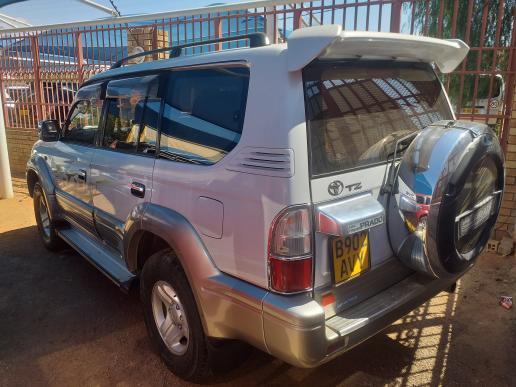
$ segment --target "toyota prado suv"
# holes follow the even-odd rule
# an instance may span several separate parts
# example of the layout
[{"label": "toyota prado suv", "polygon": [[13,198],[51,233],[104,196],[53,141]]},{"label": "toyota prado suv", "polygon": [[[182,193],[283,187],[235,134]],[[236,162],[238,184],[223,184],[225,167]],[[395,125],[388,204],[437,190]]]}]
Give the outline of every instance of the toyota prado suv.
[{"label": "toyota prado suv", "polygon": [[[65,241],[123,289],[128,290],[137,279],[149,337],[172,372],[186,379],[197,380],[212,372],[217,353],[232,343],[245,342],[297,367],[314,367],[348,351],[443,290],[449,289],[474,263],[487,241],[498,215],[504,183],[503,155],[497,138],[486,125],[456,120],[438,74],[452,72],[462,61],[470,48],[463,42],[397,34],[343,31],[340,26],[331,25],[295,30],[285,44],[269,45],[263,33],[209,41],[231,49],[195,55],[194,44],[156,50],[169,52],[169,59],[127,65],[134,56],[124,59],[87,81],[78,91],[62,128],[53,120],[43,121],[26,172],[40,236],[47,249],[55,250]],[[423,223],[418,196],[427,198]],[[248,42],[246,48],[236,48],[236,40]]]}]

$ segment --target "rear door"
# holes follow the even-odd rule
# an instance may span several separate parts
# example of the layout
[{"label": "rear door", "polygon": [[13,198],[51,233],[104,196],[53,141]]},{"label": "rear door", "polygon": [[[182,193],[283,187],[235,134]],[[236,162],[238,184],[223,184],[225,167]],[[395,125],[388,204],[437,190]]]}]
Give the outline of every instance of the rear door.
[{"label": "rear door", "polygon": [[152,174],[155,161],[157,130],[157,120],[160,110],[161,102],[157,97],[159,83],[157,74],[146,76],[113,80],[107,83],[101,146],[94,151],[91,167],[91,179],[95,222],[97,230],[106,243],[122,253],[122,242],[124,225],[132,209],[140,203],[150,201],[152,193]]},{"label": "rear door", "polygon": [[[392,61],[341,61],[314,61],[304,69],[305,105],[310,157],[311,191],[318,221],[316,239],[317,258],[316,263],[316,286],[319,294],[329,291],[335,292],[337,300],[329,314],[343,310],[373,295],[403,278],[410,273],[395,257],[390,245],[386,226],[387,220],[388,195],[383,194],[389,167],[388,160],[392,160],[396,142],[436,121],[453,118],[447,99],[441,84],[430,65],[420,63]],[[330,227],[333,221],[340,226],[340,234]],[[418,194],[427,195],[423,181]],[[402,143],[397,150],[402,153]]]},{"label": "rear door", "polygon": [[56,180],[57,188],[57,200],[67,216],[72,222],[94,234],[92,195],[90,181],[90,165],[95,145],[98,138],[100,120],[102,108],[102,101],[101,97],[102,87],[101,83],[81,88],[76,97],[76,101],[72,107],[69,119],[64,125],[61,137],[54,148],[50,163]]}]

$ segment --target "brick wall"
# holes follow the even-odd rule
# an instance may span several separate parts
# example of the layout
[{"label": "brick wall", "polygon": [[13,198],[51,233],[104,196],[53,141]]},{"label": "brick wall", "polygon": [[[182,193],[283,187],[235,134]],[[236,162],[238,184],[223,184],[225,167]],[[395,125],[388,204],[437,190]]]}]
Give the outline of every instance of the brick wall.
[{"label": "brick wall", "polygon": [[[130,34],[128,34],[128,41],[127,43],[129,56],[135,52],[135,48],[138,47],[146,51],[170,46],[170,42],[168,40],[168,32],[164,30],[153,28],[155,27],[140,27],[138,28],[130,28]],[[168,53],[164,52],[153,55],[146,55],[144,61],[150,61],[160,59],[164,59],[168,57]],[[135,61],[129,61],[129,63],[135,63]],[[137,60],[136,63],[140,63]]]},{"label": "brick wall", "polygon": [[9,157],[11,170],[13,174],[17,175],[25,172],[26,164],[30,156],[31,148],[38,138],[37,131],[36,129],[18,129],[6,128],[6,133]]},{"label": "brick wall", "polygon": [[506,155],[506,161],[505,165],[506,169],[506,174],[505,191],[500,212],[495,230],[494,238],[498,240],[505,236],[509,236],[509,232],[513,233],[516,216],[516,88],[513,102],[512,110]]}]

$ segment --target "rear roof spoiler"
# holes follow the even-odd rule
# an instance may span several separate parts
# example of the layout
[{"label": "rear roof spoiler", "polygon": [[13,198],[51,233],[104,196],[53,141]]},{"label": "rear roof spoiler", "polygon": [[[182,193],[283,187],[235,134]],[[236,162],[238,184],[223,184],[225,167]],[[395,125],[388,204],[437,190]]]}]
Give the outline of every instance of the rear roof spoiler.
[{"label": "rear roof spoiler", "polygon": [[469,50],[469,46],[461,40],[455,39],[441,39],[394,33],[351,31],[342,31],[341,25],[323,25],[321,26],[297,29],[289,35],[287,42],[288,46],[288,71],[295,71],[300,70],[313,60],[317,58],[324,59],[351,59],[356,58],[412,60],[428,63],[435,63],[442,73],[448,73],[452,71],[463,61]]}]

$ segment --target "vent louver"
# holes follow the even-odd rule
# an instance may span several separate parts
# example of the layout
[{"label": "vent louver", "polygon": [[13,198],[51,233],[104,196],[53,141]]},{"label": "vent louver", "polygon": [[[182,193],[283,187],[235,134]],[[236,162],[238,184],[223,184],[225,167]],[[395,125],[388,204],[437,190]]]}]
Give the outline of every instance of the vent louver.
[{"label": "vent louver", "polygon": [[240,151],[231,161],[227,169],[240,172],[262,175],[280,177],[290,177],[294,175],[293,151],[290,149],[253,148],[248,147]]}]

